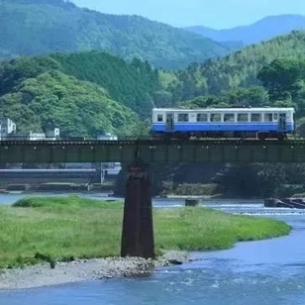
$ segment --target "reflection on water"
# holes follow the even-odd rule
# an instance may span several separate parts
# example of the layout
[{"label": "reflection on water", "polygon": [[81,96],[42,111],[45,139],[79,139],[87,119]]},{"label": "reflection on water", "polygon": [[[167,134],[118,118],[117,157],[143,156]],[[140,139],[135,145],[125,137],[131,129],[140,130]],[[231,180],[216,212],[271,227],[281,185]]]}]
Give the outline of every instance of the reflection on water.
[{"label": "reflection on water", "polygon": [[[289,236],[262,241],[239,243],[232,249],[205,253],[193,253],[194,257],[203,256],[205,260],[179,266],[158,269],[152,276],[129,279],[118,279],[75,284],[16,291],[0,291],[0,304],[11,305],[29,304],[34,305],[78,305],[82,304],[99,305],[113,305],[122,304],[126,305],[143,304],[192,304],[227,305],[286,304],[305,304],[305,212],[293,209],[266,209],[260,204],[248,204],[241,207],[234,203],[229,204],[210,204],[211,207],[230,212],[237,213],[256,214],[281,219],[286,221],[293,226],[294,230]],[[184,201],[155,200],[153,205],[160,208],[183,205]]]}]

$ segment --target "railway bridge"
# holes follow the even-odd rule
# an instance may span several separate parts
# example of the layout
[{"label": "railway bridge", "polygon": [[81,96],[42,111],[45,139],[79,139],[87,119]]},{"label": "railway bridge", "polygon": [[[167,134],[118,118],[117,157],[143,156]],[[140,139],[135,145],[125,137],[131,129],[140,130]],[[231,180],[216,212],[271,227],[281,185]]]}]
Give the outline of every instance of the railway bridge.
[{"label": "railway bridge", "polygon": [[201,162],[222,163],[226,162],[237,163],[282,163],[305,162],[305,140],[290,140],[284,141],[270,140],[266,141],[250,140],[201,140],[185,141],[179,140],[171,141],[136,139],[131,140],[105,141],[94,140],[80,141],[0,141],[0,163],[49,163],[90,162],[94,163],[107,162],[118,162],[130,164],[127,176],[121,250],[121,256],[138,256],[147,258],[155,256],[154,249],[151,192],[148,171],[148,164],[158,162],[168,163],[187,162]]},{"label": "railway bridge", "polygon": [[135,140],[101,141],[97,140],[75,141],[0,141],[0,163],[50,163],[89,162],[93,163],[108,162],[115,162],[130,163],[140,159],[145,163],[164,162],[164,163],[179,162],[234,162],[238,163],[247,162],[263,162],[272,163],[283,162],[287,163],[292,162],[305,162],[305,140],[290,140],[284,141],[270,140],[266,141],[250,140],[176,140],[172,141],[156,140]]}]

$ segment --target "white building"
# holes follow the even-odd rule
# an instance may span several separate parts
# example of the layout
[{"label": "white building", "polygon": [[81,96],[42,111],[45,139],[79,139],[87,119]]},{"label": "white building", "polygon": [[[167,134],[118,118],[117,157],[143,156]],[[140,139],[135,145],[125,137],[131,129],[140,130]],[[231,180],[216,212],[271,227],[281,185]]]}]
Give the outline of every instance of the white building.
[{"label": "white building", "polygon": [[52,130],[47,130],[46,132],[46,136],[48,140],[55,140],[59,138],[60,136],[60,130],[59,128],[55,128]]},{"label": "white building", "polygon": [[15,133],[16,131],[16,125],[12,120],[8,118],[3,117],[1,118],[0,119],[0,140],[2,140],[6,138],[10,135]]},{"label": "white building", "polygon": [[33,133],[32,130],[29,134],[28,139],[32,141],[43,140],[47,139],[46,138],[46,134],[44,133]]},{"label": "white building", "polygon": [[60,129],[58,128],[54,128],[53,130],[49,130],[45,133],[34,133],[31,131],[28,136],[28,139],[33,141],[38,140],[57,140],[60,136]]}]

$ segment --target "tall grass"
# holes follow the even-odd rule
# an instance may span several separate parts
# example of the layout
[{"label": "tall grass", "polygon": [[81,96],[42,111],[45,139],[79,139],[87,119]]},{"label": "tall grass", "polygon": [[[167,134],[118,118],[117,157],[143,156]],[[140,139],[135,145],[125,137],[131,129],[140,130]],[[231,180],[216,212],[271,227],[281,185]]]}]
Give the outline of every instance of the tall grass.
[{"label": "tall grass", "polygon": [[[123,204],[119,202],[105,202],[81,198],[76,196],[61,198],[26,198],[17,202],[11,207],[0,207],[0,268],[17,266],[36,263],[43,260],[72,260],[78,258],[90,258],[97,257],[118,256],[120,252],[121,231],[123,215]],[[182,208],[169,210],[154,210],[154,224],[156,247],[158,254],[162,249],[203,250],[222,249],[232,247],[236,241],[252,240],[268,238],[289,234],[291,228],[283,222],[269,219],[232,215],[204,208]]]}]

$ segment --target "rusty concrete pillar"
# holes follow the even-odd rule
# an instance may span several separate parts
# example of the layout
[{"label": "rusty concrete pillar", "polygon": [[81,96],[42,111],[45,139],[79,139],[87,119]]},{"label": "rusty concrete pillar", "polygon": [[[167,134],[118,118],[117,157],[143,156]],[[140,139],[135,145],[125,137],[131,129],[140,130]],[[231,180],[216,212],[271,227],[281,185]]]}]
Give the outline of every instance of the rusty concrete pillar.
[{"label": "rusty concrete pillar", "polygon": [[148,172],[148,168],[141,162],[136,162],[128,167],[125,195],[125,201],[123,223],[121,247],[121,257],[131,256],[134,257],[155,258],[154,245],[153,221],[152,212],[151,185]]}]

